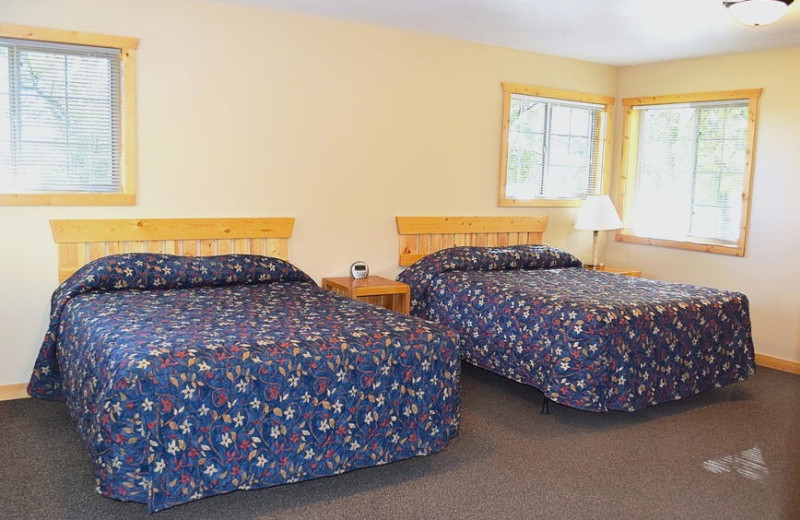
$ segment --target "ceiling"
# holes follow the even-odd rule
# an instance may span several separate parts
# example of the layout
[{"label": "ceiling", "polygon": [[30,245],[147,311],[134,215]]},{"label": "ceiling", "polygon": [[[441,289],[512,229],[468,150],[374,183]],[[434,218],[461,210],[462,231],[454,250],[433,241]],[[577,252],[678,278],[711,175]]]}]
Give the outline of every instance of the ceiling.
[{"label": "ceiling", "polygon": [[784,17],[775,24],[756,28],[742,26],[733,21],[719,0],[218,0],[227,3],[255,6],[284,11],[385,26],[612,65],[622,66],[677,59],[788,47],[800,46],[800,2],[793,3]]}]

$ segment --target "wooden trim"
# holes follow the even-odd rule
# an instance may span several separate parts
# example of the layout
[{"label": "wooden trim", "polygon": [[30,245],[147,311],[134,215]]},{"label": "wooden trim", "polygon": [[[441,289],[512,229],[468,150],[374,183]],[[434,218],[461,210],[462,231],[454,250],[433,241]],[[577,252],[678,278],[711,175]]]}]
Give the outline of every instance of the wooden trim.
[{"label": "wooden trim", "polygon": [[0,385],[0,401],[23,398],[29,397],[27,390],[27,383],[20,383],[14,384]]},{"label": "wooden trim", "polygon": [[500,194],[502,195],[498,203],[498,207],[581,207],[585,200],[583,199],[510,199],[503,197],[505,190],[505,180],[503,180]]},{"label": "wooden trim", "polygon": [[[607,104],[604,110],[606,115],[605,122],[605,128],[601,138],[602,149],[600,153],[602,153],[602,158],[600,166],[600,193],[605,194],[609,193],[611,184],[611,174],[613,150],[612,135],[614,128],[614,99],[612,98],[610,104]],[[584,201],[581,200],[581,207]]]},{"label": "wooden trim", "polygon": [[508,137],[510,126],[510,105],[511,91],[507,89],[506,84],[502,84],[503,90],[503,103],[502,122],[501,139],[500,162],[498,173],[499,177],[498,184],[499,189],[498,194],[498,205],[502,207],[507,205],[511,206],[514,201],[506,197],[507,173],[508,149]]},{"label": "wooden trim", "polygon": [[[627,219],[629,218],[628,208],[631,208],[633,203],[633,191],[632,187],[635,186],[635,182],[638,148],[635,144],[631,146],[631,136],[638,136],[639,128],[639,122],[638,118],[632,117],[633,109],[631,106],[624,106],[623,135],[621,146],[621,160],[618,190],[618,206],[620,214],[624,227],[628,227]],[[615,236],[619,237],[621,233],[617,232]]]},{"label": "wooden trim", "polygon": [[[743,257],[746,253],[750,212],[751,189],[754,167],[755,146],[757,129],[758,100],[763,89],[743,89],[741,90],[678,94],[674,95],[631,98],[623,98],[624,113],[621,169],[620,168],[618,201],[624,227],[615,234],[615,241]],[[636,184],[639,124],[635,106],[665,105],[707,101],[740,100],[748,99],[748,115],[749,119],[745,149],[745,165],[741,193],[742,207],[739,238],[735,244],[693,241],[689,240],[674,240],[641,236],[633,234],[630,210],[633,206],[634,192],[633,188]]]},{"label": "wooden trim", "polygon": [[112,48],[126,49],[137,49],[139,42],[138,38],[125,37],[102,34],[24,26],[8,24],[0,24],[0,37],[61,43],[65,43]]},{"label": "wooden trim", "polygon": [[760,96],[763,89],[746,89],[727,91],[722,91],[698,93],[686,93],[673,95],[657,96],[626,98],[621,101],[624,106],[654,105],[665,104],[675,104],[708,101],[714,101],[740,99],[745,99]]},{"label": "wooden trim", "polygon": [[750,96],[748,109],[749,121],[747,132],[747,142],[745,150],[745,170],[742,187],[742,216],[740,224],[740,232],[738,246],[740,256],[744,256],[746,251],[748,235],[748,229],[750,214],[751,187],[754,173],[754,163],[756,143],[758,112],[758,105],[761,92],[759,88],[756,93]]},{"label": "wooden trim", "polygon": [[600,183],[598,187],[601,193],[607,193],[610,186],[610,174],[612,150],[611,137],[613,126],[613,108],[615,101],[613,97],[510,83],[502,83],[503,95],[503,112],[498,190],[498,206],[503,207],[581,207],[584,199],[556,199],[548,198],[518,199],[510,198],[506,195],[508,159],[508,137],[510,126],[510,99],[512,94],[520,94],[556,100],[564,100],[603,105],[603,112],[605,116],[605,125],[604,132],[598,134],[598,151],[601,155],[598,162],[598,171],[591,172],[598,175]]},{"label": "wooden trim", "polygon": [[756,365],[774,369],[785,372],[800,375],[800,362],[792,361],[768,355],[756,353],[755,356]]},{"label": "wooden trim", "polygon": [[399,237],[399,265],[404,266],[410,265],[427,255],[445,248],[457,246],[504,246],[522,244],[540,244],[548,221],[548,217],[396,217],[397,230]]},{"label": "wooden trim", "polygon": [[614,97],[607,96],[589,93],[584,93],[566,90],[535,86],[503,82],[502,85],[504,92],[510,92],[558,100],[566,100],[607,105],[612,105],[616,102]]},{"label": "wooden trim", "polygon": [[94,220],[50,220],[54,240],[58,245],[58,263],[59,283],[63,281],[86,263],[109,254],[139,252],[161,253],[191,256],[209,256],[234,253],[266,255],[288,260],[288,241],[293,231],[294,219],[285,217],[270,218],[130,219]]},{"label": "wooden trim", "polygon": [[744,252],[739,247],[735,245],[728,246],[715,244],[709,244],[661,239],[642,237],[631,234],[626,229],[618,231],[615,235],[615,240],[621,242],[664,247],[719,254],[735,256],[744,256]]},{"label": "wooden trim", "polygon": [[120,142],[122,155],[120,160],[121,174],[121,183],[120,187],[123,195],[132,198],[131,206],[135,204],[136,200],[137,156],[136,109],[136,83],[135,48],[122,48],[120,55],[122,80],[120,104],[121,115],[120,130]]},{"label": "wooden trim", "polygon": [[136,169],[137,165],[136,112],[135,51],[138,47],[139,39],[101,34],[5,24],[0,24],[0,37],[37,41],[72,44],[117,49],[119,53],[121,81],[120,104],[120,160],[120,193],[74,193],[68,192],[0,194],[0,205],[17,206],[122,206],[136,205]]},{"label": "wooden trim", "polygon": [[[134,193],[116,193],[110,194],[88,193],[48,193],[46,194],[0,194],[0,205],[19,206],[123,206],[127,205],[131,206],[136,204],[136,198]],[[124,178],[128,179],[127,172]]]}]

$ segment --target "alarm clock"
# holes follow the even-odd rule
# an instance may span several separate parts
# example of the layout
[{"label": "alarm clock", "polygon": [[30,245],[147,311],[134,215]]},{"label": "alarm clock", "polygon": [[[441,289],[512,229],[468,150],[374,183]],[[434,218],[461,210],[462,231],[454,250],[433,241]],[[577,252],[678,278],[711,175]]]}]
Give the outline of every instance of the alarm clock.
[{"label": "alarm clock", "polygon": [[360,279],[367,278],[369,274],[369,269],[368,265],[364,262],[360,261],[355,261],[350,267],[350,272],[351,276],[355,279]]}]

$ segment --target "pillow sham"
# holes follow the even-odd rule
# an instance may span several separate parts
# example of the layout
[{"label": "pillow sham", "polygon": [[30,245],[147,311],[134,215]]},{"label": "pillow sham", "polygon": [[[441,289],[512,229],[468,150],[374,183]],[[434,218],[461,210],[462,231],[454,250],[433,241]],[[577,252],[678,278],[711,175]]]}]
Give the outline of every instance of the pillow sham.
[{"label": "pillow sham", "polygon": [[278,258],[245,254],[236,254],[205,257],[194,257],[147,253],[132,253],[105,256],[86,264],[61,284],[52,295],[49,326],[35,364],[28,391],[34,397],[59,400],[63,398],[60,385],[59,368],[56,349],[62,312],[68,301],[78,295],[85,293],[124,290],[159,290],[209,286],[279,282],[315,283],[308,275],[291,264]]},{"label": "pillow sham", "polygon": [[582,262],[576,257],[565,251],[547,245],[516,245],[492,247],[462,246],[444,249],[424,257],[399,274],[397,280],[410,285],[412,301],[417,300],[423,295],[436,275],[445,272],[459,270],[486,271],[493,270],[513,270],[548,269],[570,267],[582,267]]}]

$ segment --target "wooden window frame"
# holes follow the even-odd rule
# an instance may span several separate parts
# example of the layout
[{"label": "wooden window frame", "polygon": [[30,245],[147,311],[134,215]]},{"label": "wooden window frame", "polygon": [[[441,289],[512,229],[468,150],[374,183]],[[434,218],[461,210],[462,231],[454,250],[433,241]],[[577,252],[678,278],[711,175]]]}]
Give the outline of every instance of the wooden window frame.
[{"label": "wooden window frame", "polygon": [[138,46],[139,40],[135,38],[52,29],[0,24],[0,37],[56,43],[102,47],[119,49],[121,78],[120,109],[120,193],[60,192],[38,194],[0,194],[0,205],[79,206],[89,206],[102,205],[111,206],[136,205],[136,118],[135,75],[135,52]]},{"label": "wooden window frame", "polygon": [[599,194],[607,194],[610,183],[611,149],[611,136],[613,129],[613,123],[612,114],[615,101],[614,97],[563,90],[509,83],[502,83],[503,93],[503,117],[500,159],[498,205],[502,207],[578,207],[583,204],[584,198],[564,199],[550,199],[546,198],[524,199],[511,199],[506,196],[506,186],[509,122],[511,98],[511,94],[519,94],[565,101],[572,101],[604,105],[603,112],[605,116],[605,130],[599,141],[603,148],[602,155],[599,162],[600,170]]},{"label": "wooden window frame", "polygon": [[[750,207],[757,127],[758,101],[763,89],[743,89],[741,90],[708,92],[646,97],[627,98],[622,100],[624,108],[622,154],[619,182],[619,205],[624,227],[615,234],[616,241],[736,256],[745,257],[749,225]],[[627,211],[633,204],[638,147],[638,119],[635,113],[635,107],[653,105],[716,101],[726,100],[748,100],[748,123],[742,191],[742,216],[738,241],[733,246],[712,241],[684,241],[635,236],[629,226],[629,216]]]}]

